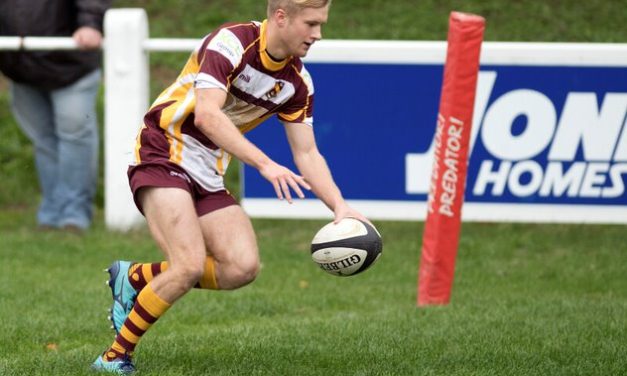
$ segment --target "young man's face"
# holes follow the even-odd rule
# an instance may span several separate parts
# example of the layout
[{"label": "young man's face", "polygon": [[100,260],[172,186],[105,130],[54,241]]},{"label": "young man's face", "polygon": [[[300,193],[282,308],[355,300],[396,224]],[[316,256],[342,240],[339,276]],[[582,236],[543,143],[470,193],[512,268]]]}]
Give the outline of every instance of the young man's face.
[{"label": "young man's face", "polygon": [[312,44],[322,38],[322,25],[327,22],[329,6],[321,8],[304,8],[299,12],[288,16],[287,22],[287,26],[284,31],[284,41],[291,55],[299,57],[305,57]]}]

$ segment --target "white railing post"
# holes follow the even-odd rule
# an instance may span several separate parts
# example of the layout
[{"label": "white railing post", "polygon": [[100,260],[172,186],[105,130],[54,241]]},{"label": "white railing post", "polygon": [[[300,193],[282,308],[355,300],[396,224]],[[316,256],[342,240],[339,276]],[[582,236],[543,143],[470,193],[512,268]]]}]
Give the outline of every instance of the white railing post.
[{"label": "white railing post", "polygon": [[128,165],[133,158],[135,137],[148,106],[149,86],[149,70],[148,57],[143,47],[144,42],[148,37],[148,20],[144,9],[111,9],[105,14],[104,29],[106,38],[104,49],[104,82],[105,86],[104,141],[105,169],[104,173],[105,221],[107,228],[126,231],[144,222],[141,215],[134,205],[126,174]]}]

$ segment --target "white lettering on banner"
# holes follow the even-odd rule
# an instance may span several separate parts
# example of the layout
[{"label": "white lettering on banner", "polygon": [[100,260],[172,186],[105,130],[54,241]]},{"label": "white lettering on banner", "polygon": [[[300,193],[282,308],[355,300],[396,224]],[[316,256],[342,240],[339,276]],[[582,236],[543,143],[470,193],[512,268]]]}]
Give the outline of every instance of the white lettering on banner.
[{"label": "white lettering on banner", "polygon": [[625,188],[622,175],[627,173],[627,163],[621,163],[613,164],[605,162],[575,162],[565,169],[566,162],[550,161],[544,170],[540,163],[532,160],[521,161],[516,163],[509,161],[502,161],[496,169],[492,160],[486,160],[481,163],[479,174],[473,189],[473,194],[477,196],[488,194],[495,196],[503,195],[506,185],[512,194],[518,197],[527,197],[536,193],[542,197],[562,197],[565,193],[567,197],[598,198],[616,198],[624,194]]},{"label": "white lettering on banner", "polygon": [[565,192],[568,197],[576,197],[580,187],[585,172],[586,166],[586,162],[576,162],[572,164],[564,174],[563,164],[558,162],[553,162],[548,164],[544,180],[539,192],[540,197],[544,197],[553,196],[558,197],[563,196]]},{"label": "white lettering on banner", "polygon": [[474,187],[473,194],[479,196],[484,195],[488,184],[492,184],[493,188],[492,191],[492,195],[499,196],[503,194],[506,186],[507,180],[512,163],[509,161],[502,161],[497,171],[492,171],[493,161],[489,160],[485,160],[481,165],[479,173]]},{"label": "white lettering on banner", "polygon": [[620,163],[612,166],[610,170],[610,177],[613,184],[611,187],[607,187],[603,189],[602,197],[607,198],[612,198],[619,197],[624,194],[625,188],[622,176],[623,174],[627,174],[627,163]]},{"label": "white lettering on banner", "polygon": [[439,175],[440,146],[442,142],[442,132],[444,128],[444,119],[441,114],[438,113],[437,123],[436,128],[436,132],[434,138],[434,143],[435,145],[433,162],[429,187],[428,201],[427,204],[428,208],[428,212],[431,213],[434,211],[433,205],[435,198],[436,185],[437,178]]},{"label": "white lettering on banner", "polygon": [[623,125],[623,131],[620,139],[617,144],[616,151],[614,157],[614,161],[619,162],[627,162],[627,115],[625,118]]},{"label": "white lettering on banner", "polygon": [[613,152],[623,125],[627,108],[627,94],[606,93],[600,112],[595,93],[570,93],[567,98],[552,145],[549,152],[549,160],[555,160],[572,161],[575,157],[579,144],[582,148],[584,159],[588,161],[611,161]]},{"label": "white lettering on banner", "polygon": [[439,213],[450,217],[454,216],[453,206],[456,195],[456,185],[458,180],[459,152],[461,148],[461,138],[464,125],[463,121],[450,116],[449,121],[451,123],[448,128],[448,135],[445,152],[444,165],[447,167],[442,176],[442,186],[443,192],[440,199]]},{"label": "white lettering on banner", "polygon": [[[543,171],[541,166],[537,162],[530,160],[524,161],[518,163],[513,166],[508,179],[508,185],[510,190],[515,196],[522,197],[529,196],[534,193],[539,189],[542,182]],[[523,183],[521,180],[524,175],[530,175],[529,181]]]},{"label": "white lettering on banner", "polygon": [[[478,132],[484,147],[496,160],[481,161],[472,192],[476,196],[488,195],[501,196],[507,190],[516,197],[526,197],[536,194],[542,197],[616,198],[625,194],[625,177],[627,170],[627,93],[606,93],[601,97],[593,92],[572,92],[567,94],[561,114],[557,114],[555,104],[543,93],[528,89],[518,89],[506,93],[495,99],[490,106],[478,106],[486,113],[476,113],[474,117],[478,122],[474,125],[473,134]],[[447,165],[442,182],[445,192],[451,193],[452,174],[458,165]],[[491,85],[478,86],[477,98],[489,97],[497,74],[493,75]],[[517,120],[524,120],[525,124],[521,132],[515,133],[512,128]],[[532,160],[545,154],[547,161],[542,163]],[[455,144],[451,143],[446,150],[454,153]],[[476,138],[472,138],[469,151],[473,149]],[[435,149],[442,142],[440,137]],[[419,193],[408,189],[408,193]],[[414,157],[406,161],[418,160]]]},{"label": "white lettering on banner", "polygon": [[[526,90],[515,90],[505,94],[496,100],[489,108],[486,114],[481,131],[481,138],[486,149],[495,157],[506,160],[520,160],[529,159],[543,151],[550,143],[554,132],[557,116],[553,105],[549,98],[538,91]],[[513,122],[519,117],[526,117],[527,121],[526,126],[522,134],[516,136],[512,134],[511,129]]]},{"label": "white lettering on banner", "polygon": [[[450,125],[446,128],[446,119],[440,114],[438,114],[436,133],[434,138],[435,144],[434,158],[432,170],[430,187],[428,199],[428,210],[430,213],[434,211],[433,205],[436,200],[439,204],[438,213],[451,217],[454,216],[453,206],[457,193],[457,189],[456,185],[458,181],[459,160],[461,147],[461,140],[464,122],[453,117],[449,118]],[[440,168],[439,163],[442,157],[440,149],[443,141],[442,136],[444,129],[447,129],[446,146],[444,150],[443,161],[444,170],[440,185],[442,192],[439,197],[436,197],[437,187],[437,180],[439,176]]]},{"label": "white lettering on banner", "polygon": [[606,177],[609,167],[608,163],[590,163],[585,173],[580,192],[580,197],[600,197],[601,193],[601,186],[605,183]]}]

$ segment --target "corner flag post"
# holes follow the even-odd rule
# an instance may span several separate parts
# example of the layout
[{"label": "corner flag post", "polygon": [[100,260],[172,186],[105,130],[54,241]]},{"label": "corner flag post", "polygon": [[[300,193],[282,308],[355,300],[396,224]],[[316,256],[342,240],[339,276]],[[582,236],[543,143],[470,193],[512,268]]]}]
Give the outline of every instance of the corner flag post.
[{"label": "corner flag post", "polygon": [[466,179],[470,134],[478,74],[480,52],[485,26],[485,19],[476,15],[457,12],[451,12],[449,19],[448,46],[435,136],[435,152],[428,201],[428,211],[425,225],[419,271],[417,305],[422,306],[448,303],[450,299],[461,226],[461,215]]}]

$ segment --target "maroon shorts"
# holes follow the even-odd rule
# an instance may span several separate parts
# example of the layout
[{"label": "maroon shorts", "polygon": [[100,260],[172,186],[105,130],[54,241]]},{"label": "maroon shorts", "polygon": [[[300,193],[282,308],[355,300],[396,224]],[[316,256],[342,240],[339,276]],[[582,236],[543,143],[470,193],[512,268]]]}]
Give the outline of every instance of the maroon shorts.
[{"label": "maroon shorts", "polygon": [[132,191],[135,204],[143,215],[143,210],[141,204],[138,199],[138,193],[141,188],[146,187],[171,187],[183,189],[190,193],[194,202],[198,217],[223,208],[232,205],[238,204],[234,197],[227,191],[223,190],[212,192],[206,190],[190,177],[183,168],[173,163],[164,161],[154,161],[129,167],[128,172],[129,183]]}]

